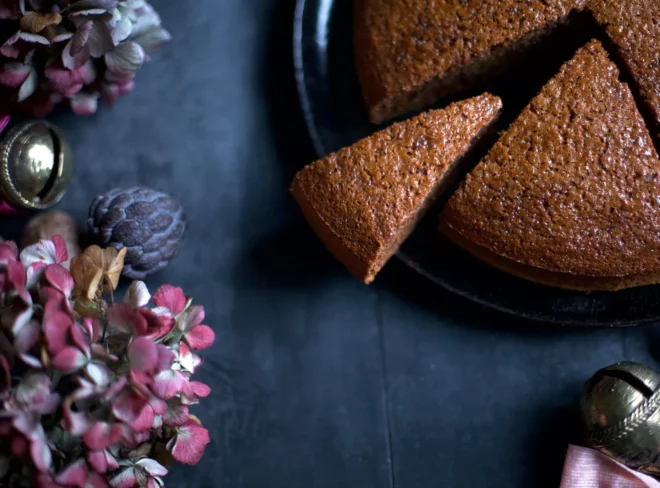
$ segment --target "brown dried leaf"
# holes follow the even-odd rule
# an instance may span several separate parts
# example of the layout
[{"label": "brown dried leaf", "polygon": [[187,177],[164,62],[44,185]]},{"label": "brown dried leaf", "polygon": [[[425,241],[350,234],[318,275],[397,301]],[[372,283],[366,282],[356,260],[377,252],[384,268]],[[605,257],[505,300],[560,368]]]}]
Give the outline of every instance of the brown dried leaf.
[{"label": "brown dried leaf", "polygon": [[100,298],[103,292],[108,293],[117,288],[120,276],[123,269],[127,248],[123,248],[119,251],[113,248],[103,249],[95,244],[85,249],[81,256],[72,260],[70,270],[75,282],[74,293],[77,297],[90,301]]},{"label": "brown dried leaf", "polygon": [[106,248],[104,251],[104,291],[110,291],[107,286],[109,284],[112,290],[116,289],[124,266],[124,262],[127,251],[126,246],[119,251],[113,248]]},{"label": "brown dried leaf", "polygon": [[81,256],[72,258],[70,266],[70,272],[74,281],[74,296],[83,299],[87,301],[91,301],[99,297],[100,293],[100,285],[103,278],[103,270],[102,266],[98,266],[92,257],[88,253],[89,247]]},{"label": "brown dried leaf", "polygon": [[47,27],[51,25],[59,25],[62,21],[62,16],[58,13],[40,13],[31,11],[27,11],[20,19],[20,26],[21,30],[36,34],[40,32]]}]

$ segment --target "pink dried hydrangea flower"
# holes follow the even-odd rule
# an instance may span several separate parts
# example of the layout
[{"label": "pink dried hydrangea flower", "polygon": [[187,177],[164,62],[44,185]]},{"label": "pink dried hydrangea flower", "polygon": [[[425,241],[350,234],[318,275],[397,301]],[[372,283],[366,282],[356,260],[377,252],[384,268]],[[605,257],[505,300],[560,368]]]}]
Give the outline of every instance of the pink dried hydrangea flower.
[{"label": "pink dried hydrangea flower", "polygon": [[[19,252],[13,242],[0,242],[0,486],[36,486],[40,488],[83,487],[160,487],[171,460],[187,464],[198,464],[209,441],[209,433],[188,408],[210,394],[209,386],[190,379],[202,362],[197,352],[211,345],[215,338],[212,329],[203,323],[204,309],[191,303],[180,288],[165,284],[152,297],[143,281],[132,282],[121,302],[113,302],[113,269],[121,269],[124,254],[97,248],[87,253],[85,262],[73,260],[70,273],[66,247],[62,237],[56,236],[50,241],[42,241]],[[85,310],[94,310],[93,316],[80,315],[80,302]]]},{"label": "pink dried hydrangea flower", "polygon": [[170,40],[170,35],[161,25],[161,18],[146,0],[0,0],[0,19],[5,19],[4,25],[9,29],[4,38],[9,38],[0,47],[0,87],[4,88],[3,99],[11,100],[9,109],[14,105],[34,116],[42,117],[48,113],[60,102],[68,101],[73,111],[80,115],[89,115],[96,111],[99,98],[110,104],[119,96],[133,91],[135,75],[151,52]]}]

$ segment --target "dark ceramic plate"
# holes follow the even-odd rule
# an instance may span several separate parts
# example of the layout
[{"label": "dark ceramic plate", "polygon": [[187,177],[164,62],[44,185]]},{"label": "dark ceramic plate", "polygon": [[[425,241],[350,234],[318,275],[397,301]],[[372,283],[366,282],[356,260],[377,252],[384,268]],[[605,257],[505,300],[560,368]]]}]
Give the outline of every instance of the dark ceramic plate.
[{"label": "dark ceramic plate", "polygon": [[[522,317],[560,324],[590,326],[621,326],[660,321],[660,286],[651,286],[615,292],[597,292],[588,294],[561,290],[528,282],[503,273],[480,262],[446,240],[437,231],[438,214],[443,202],[439,203],[400,249],[397,257],[421,274],[448,290],[486,306]],[[352,0],[298,0],[295,20],[294,41],[296,77],[302,105],[311,137],[320,157],[350,144],[378,129],[369,123],[354,68],[352,42]],[[585,19],[577,19],[581,27],[556,32],[550,40],[509,72],[470,92],[462,93],[460,99],[487,91],[502,97],[505,108],[499,129],[505,128],[577,48],[599,33]],[[487,146],[474,153],[471,163],[478,161]],[[443,106],[452,100],[446,99],[436,105]]]}]

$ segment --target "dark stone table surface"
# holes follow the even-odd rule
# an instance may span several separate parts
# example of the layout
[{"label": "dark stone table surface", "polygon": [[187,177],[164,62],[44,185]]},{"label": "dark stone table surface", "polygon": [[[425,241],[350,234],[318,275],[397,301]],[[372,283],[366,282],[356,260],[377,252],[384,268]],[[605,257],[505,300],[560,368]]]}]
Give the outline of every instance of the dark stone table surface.
[{"label": "dark stone table surface", "polygon": [[434,287],[396,261],[388,265],[374,285],[367,287],[351,278],[327,253],[306,225],[287,190],[295,171],[314,158],[299,110],[292,69],[291,44],[293,8],[292,0],[153,0],[174,40],[142,68],[135,92],[88,119],[61,113],[52,118],[64,131],[74,148],[76,166],[72,184],[60,207],[72,213],[83,225],[91,198],[115,186],[146,185],[167,191],[182,201],[190,220],[183,251],[171,266],[148,281],[152,291],[163,282],[177,284],[207,308],[207,323],[217,331],[216,344],[206,352],[199,378],[213,387],[213,394],[194,410],[210,431],[212,440],[199,467],[175,467],[167,478],[168,487],[280,488],[373,487],[421,488],[438,487],[557,487],[568,442],[579,442],[578,401],[583,381],[600,367],[626,358],[656,365],[660,343],[657,327],[588,330],[557,328],[517,320],[474,305]]}]

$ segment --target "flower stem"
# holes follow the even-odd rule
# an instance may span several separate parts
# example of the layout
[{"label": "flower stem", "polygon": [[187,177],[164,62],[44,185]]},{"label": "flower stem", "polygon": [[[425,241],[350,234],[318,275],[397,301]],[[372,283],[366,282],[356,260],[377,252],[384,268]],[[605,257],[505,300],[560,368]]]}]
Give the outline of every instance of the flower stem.
[{"label": "flower stem", "polygon": [[[105,340],[108,323],[107,317],[104,321],[103,328],[102,337],[101,339],[103,343]],[[110,306],[112,307],[114,304],[114,293],[112,288],[112,284],[110,283],[109,289],[110,289],[109,293],[110,297]],[[109,279],[107,277],[103,280],[107,283],[109,283]]]}]

